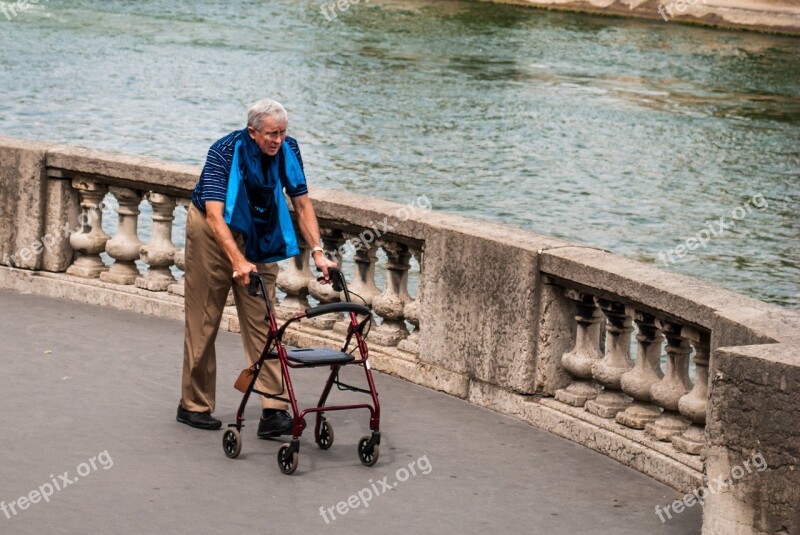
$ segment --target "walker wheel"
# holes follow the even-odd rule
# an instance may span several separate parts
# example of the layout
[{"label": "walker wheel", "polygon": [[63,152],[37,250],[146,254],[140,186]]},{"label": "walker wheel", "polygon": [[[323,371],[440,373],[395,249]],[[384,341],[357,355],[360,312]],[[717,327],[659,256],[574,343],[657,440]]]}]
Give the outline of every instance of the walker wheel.
[{"label": "walker wheel", "polygon": [[284,443],[280,448],[277,455],[278,466],[283,474],[289,475],[294,473],[298,464],[298,451],[291,452],[291,456],[287,454],[290,449],[290,443]]},{"label": "walker wheel", "polygon": [[379,457],[379,445],[375,444],[370,448],[368,447],[371,437],[367,435],[360,439],[358,446],[358,453],[361,463],[366,466],[373,466],[377,461]]},{"label": "walker wheel", "polygon": [[242,441],[240,431],[234,427],[232,427],[227,429],[223,435],[222,442],[223,449],[227,457],[232,459],[237,458],[241,451],[242,445]]},{"label": "walker wheel", "polygon": [[329,449],[332,445],[334,441],[334,432],[332,424],[328,423],[326,419],[323,419],[321,425],[318,440],[317,438],[316,442],[320,449],[325,450]]}]

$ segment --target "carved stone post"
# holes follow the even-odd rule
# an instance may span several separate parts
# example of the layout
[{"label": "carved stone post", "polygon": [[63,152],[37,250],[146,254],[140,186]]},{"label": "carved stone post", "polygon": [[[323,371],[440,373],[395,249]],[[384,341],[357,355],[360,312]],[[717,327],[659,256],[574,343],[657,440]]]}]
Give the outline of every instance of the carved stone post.
[{"label": "carved stone post", "polygon": [[414,326],[414,329],[408,337],[398,343],[398,349],[417,355],[419,354],[420,330],[420,303],[423,302],[421,281],[422,277],[422,268],[423,264],[421,251],[416,250],[412,250],[412,254],[416,258],[420,268],[420,275],[419,273],[420,283],[417,287],[417,297],[405,305],[403,314],[406,320]]},{"label": "carved stone post", "polygon": [[592,381],[592,370],[593,364],[602,358],[599,343],[601,328],[600,323],[602,315],[595,303],[592,295],[565,288],[564,296],[577,302],[577,313],[575,317],[577,324],[575,346],[571,351],[563,355],[561,361],[563,368],[567,370],[575,380],[565,388],[556,391],[555,398],[560,401],[576,407],[583,407],[587,401],[595,398],[598,394],[599,386]]},{"label": "carved stone post", "polygon": [[73,232],[70,236],[69,241],[72,248],[78,253],[77,257],[67,270],[67,274],[85,278],[97,278],[100,274],[108,269],[103,262],[100,255],[110,237],[102,230],[102,210],[100,206],[103,199],[107,192],[107,185],[83,179],[72,179],[72,188],[78,191],[80,198],[81,214],[80,218],[81,226],[80,232]]},{"label": "carved stone post", "polygon": [[170,270],[170,266],[174,263],[176,248],[171,239],[173,215],[176,204],[174,197],[152,192],[145,195],[153,209],[153,221],[152,240],[140,248],[140,259],[150,267],[145,275],[137,277],[135,283],[137,287],[153,291],[165,291],[175,280]]},{"label": "carved stone post", "polygon": [[[169,293],[180,296],[185,296],[185,241],[186,243],[185,233],[187,218],[183,217],[184,227],[184,246],[181,248],[176,250],[174,258],[174,265],[184,273],[184,276],[179,280],[168,287]],[[189,205],[191,200],[187,198],[176,198],[176,207],[179,208],[179,214],[182,210],[188,212]],[[229,293],[229,301],[232,294]]]},{"label": "carved stone post", "polygon": [[[334,260],[341,265],[341,258],[340,247],[345,241],[342,232],[338,230],[321,228],[320,230],[323,247],[326,251],[334,251],[335,256]],[[331,303],[340,301],[340,297],[339,292],[334,291],[331,284],[322,284],[313,277],[309,285],[310,294],[318,300],[322,304]],[[328,314],[319,316],[307,321],[319,329],[328,330],[332,330],[338,318],[335,314]]]},{"label": "carved stone post", "polygon": [[645,430],[649,435],[662,441],[669,441],[673,435],[680,434],[689,427],[689,421],[678,414],[678,406],[680,398],[688,392],[691,385],[688,373],[689,357],[691,350],[688,340],[682,336],[682,325],[657,319],[656,326],[661,329],[667,340],[666,350],[667,356],[665,373],[663,379],[652,386],[650,392],[653,400],[664,408],[664,412],[653,422],[646,425]]},{"label": "carved stone post", "polygon": [[117,234],[106,243],[106,253],[115,260],[109,270],[100,274],[100,279],[106,282],[123,285],[132,285],[140,274],[135,263],[139,258],[140,247],[143,245],[137,234],[139,210],[138,206],[141,200],[141,193],[131,189],[112,186],[108,190],[116,198],[119,205],[118,210],[118,225]]},{"label": "carved stone post", "polygon": [[382,246],[387,255],[386,267],[387,271],[387,279],[385,291],[373,299],[373,310],[383,318],[383,322],[374,331],[371,337],[380,344],[387,346],[394,346],[409,334],[404,322],[404,307],[410,300],[407,290],[407,285],[410,255],[407,245],[394,242],[385,242]]},{"label": "carved stone post", "polygon": [[630,357],[631,318],[627,313],[623,304],[603,299],[596,300],[607,319],[606,326],[607,334],[605,355],[601,360],[593,362],[592,369],[593,378],[605,388],[594,400],[587,401],[586,410],[593,414],[605,418],[613,418],[630,404],[631,399],[621,392],[621,377],[632,368],[633,364]]},{"label": "carved stone post", "polygon": [[305,310],[310,306],[307,297],[309,293],[309,284],[315,278],[310,268],[310,248],[298,233],[298,243],[300,254],[287,260],[286,267],[279,272],[277,279],[277,285],[286,295],[282,302],[278,307],[278,316],[285,318]]},{"label": "carved stone post", "polygon": [[635,321],[638,328],[637,341],[637,358],[633,369],[622,376],[621,385],[624,392],[635,400],[630,406],[616,416],[616,421],[621,424],[634,429],[644,429],[647,423],[651,423],[661,414],[661,410],[658,406],[651,403],[650,388],[664,377],[660,367],[662,345],[664,337],[655,325],[655,319],[652,315],[637,311],[635,315]]},{"label": "carved stone post", "polygon": [[[355,250],[354,256],[355,270],[354,277],[348,283],[349,290],[363,298],[367,306],[371,306],[375,297],[381,293],[375,284],[375,267],[377,260],[377,247],[371,246],[367,248],[364,243],[359,240],[355,240],[355,243],[359,244],[359,248]],[[350,324],[349,314],[345,314],[334,326],[334,331],[345,334]],[[345,234],[344,236],[347,240],[351,240],[357,237],[357,234]],[[353,301],[360,304],[363,302],[357,297],[353,295]]]},{"label": "carved stone post", "polygon": [[[168,291],[174,295],[185,296],[185,276],[168,287]],[[185,247],[176,251],[175,256],[175,266],[185,273]]]},{"label": "carved stone post", "polygon": [[[368,306],[372,305],[374,298],[381,294],[375,283],[375,268],[377,260],[377,247],[364,248],[363,244],[355,252],[353,260],[355,264],[355,273],[353,279],[349,283],[349,288],[354,292],[360,295],[366,302]],[[349,235],[347,237],[356,237]]]},{"label": "carved stone post", "polygon": [[673,446],[680,451],[693,455],[701,455],[705,446],[705,434],[706,412],[708,401],[708,392],[710,349],[710,342],[708,334],[702,334],[693,330],[685,335],[693,344],[695,351],[694,361],[695,365],[695,380],[693,389],[690,393],[680,398],[678,405],[680,413],[689,419],[693,424],[681,435],[672,436]]}]

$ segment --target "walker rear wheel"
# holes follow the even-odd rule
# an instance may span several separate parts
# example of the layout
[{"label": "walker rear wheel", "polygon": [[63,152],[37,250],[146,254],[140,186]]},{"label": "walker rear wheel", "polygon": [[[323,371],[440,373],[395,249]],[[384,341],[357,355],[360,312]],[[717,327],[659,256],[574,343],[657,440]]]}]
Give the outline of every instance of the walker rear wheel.
[{"label": "walker rear wheel", "polygon": [[236,458],[241,453],[242,443],[241,435],[238,429],[233,427],[227,429],[223,435],[222,442],[223,449],[227,457],[232,459]]}]

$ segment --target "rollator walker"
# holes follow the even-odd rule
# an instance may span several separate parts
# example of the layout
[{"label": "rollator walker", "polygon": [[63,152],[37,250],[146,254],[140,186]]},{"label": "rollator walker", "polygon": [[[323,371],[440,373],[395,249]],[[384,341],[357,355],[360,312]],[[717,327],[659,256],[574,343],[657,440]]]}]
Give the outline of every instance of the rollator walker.
[{"label": "rollator walker", "polygon": [[[240,455],[242,444],[241,430],[244,426],[244,411],[251,393],[290,403],[293,416],[292,439],[280,447],[276,457],[281,472],[288,475],[294,473],[298,465],[300,438],[305,427],[305,415],[311,413],[316,413],[314,431],[315,441],[321,450],[327,450],[334,444],[334,427],[325,417],[325,412],[359,409],[369,409],[371,434],[363,436],[358,442],[357,451],[361,464],[372,467],[378,460],[380,439],[380,410],[378,397],[370,367],[364,329],[372,320],[372,314],[368,307],[351,302],[350,294],[344,277],[339,269],[331,268],[328,273],[334,290],[343,293],[346,301],[316,306],[290,318],[279,328],[270,302],[267,295],[265,282],[257,272],[250,273],[249,295],[264,299],[266,306],[266,321],[269,325],[269,331],[265,346],[257,362],[242,372],[235,387],[244,394],[238,409],[235,424],[230,424],[223,435],[222,444],[226,456],[233,459]],[[342,349],[338,351],[324,347],[304,348],[284,347],[282,337],[290,325],[303,319],[334,313],[349,313],[350,322]],[[330,371],[322,393],[316,406],[299,410],[289,370],[296,368],[310,368],[328,366]],[[288,398],[257,390],[255,385],[265,361],[275,359],[280,361],[281,372]],[[325,405],[334,384],[338,389],[370,394],[372,404]],[[339,380],[339,372],[342,366],[361,365],[365,372],[368,390],[345,384]],[[355,347],[348,352],[348,347],[355,338]],[[357,348],[359,355],[358,359],[352,354]],[[357,316],[366,316],[360,322]]]}]

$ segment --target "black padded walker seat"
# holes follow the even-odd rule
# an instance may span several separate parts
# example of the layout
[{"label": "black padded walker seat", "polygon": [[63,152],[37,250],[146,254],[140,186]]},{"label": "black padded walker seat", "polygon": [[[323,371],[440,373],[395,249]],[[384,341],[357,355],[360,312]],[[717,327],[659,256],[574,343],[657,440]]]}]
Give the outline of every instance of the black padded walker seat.
[{"label": "black padded walker seat", "polygon": [[[353,355],[339,351],[323,347],[307,348],[298,348],[285,346],[288,360],[299,364],[308,365],[323,365],[344,364],[356,360]],[[273,350],[270,355],[277,358],[277,353]]]}]

